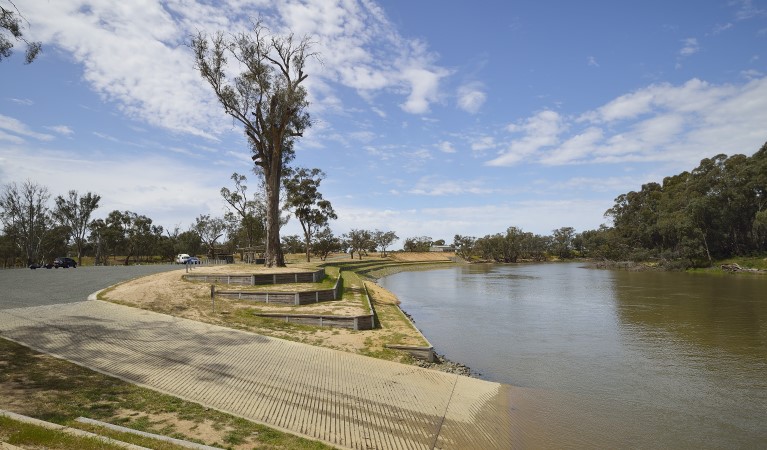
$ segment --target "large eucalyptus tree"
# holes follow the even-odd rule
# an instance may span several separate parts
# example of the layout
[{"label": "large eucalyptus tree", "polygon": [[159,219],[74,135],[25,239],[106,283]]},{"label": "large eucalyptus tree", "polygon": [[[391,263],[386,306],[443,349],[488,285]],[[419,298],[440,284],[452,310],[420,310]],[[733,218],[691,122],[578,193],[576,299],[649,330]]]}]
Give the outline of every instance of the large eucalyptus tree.
[{"label": "large eucalyptus tree", "polygon": [[[306,38],[297,40],[293,34],[282,36],[274,34],[260,22],[256,22],[250,32],[228,37],[220,32],[212,36],[200,33],[192,39],[191,45],[195,54],[196,65],[202,76],[210,85],[226,113],[243,125],[252,153],[252,159],[264,175],[266,195],[266,266],[285,266],[284,258],[280,244],[280,191],[284,167],[294,156],[293,144],[311,124],[308,112],[307,92],[302,84],[307,78],[305,71],[306,61],[314,55],[310,52],[311,42]],[[239,68],[241,72],[234,76],[228,75],[226,71],[235,71]],[[228,58],[233,58],[236,63],[229,67]]]}]

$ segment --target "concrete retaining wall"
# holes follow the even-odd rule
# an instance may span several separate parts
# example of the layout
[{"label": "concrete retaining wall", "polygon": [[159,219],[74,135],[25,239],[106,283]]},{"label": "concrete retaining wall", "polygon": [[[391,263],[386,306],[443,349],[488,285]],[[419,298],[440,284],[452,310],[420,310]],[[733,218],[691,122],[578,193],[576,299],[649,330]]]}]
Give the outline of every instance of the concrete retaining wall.
[{"label": "concrete retaining wall", "polygon": [[[353,316],[313,315],[303,314],[265,313],[257,313],[256,316],[282,319],[287,322],[314,326],[347,328],[357,330],[368,330],[373,329],[378,325],[376,313],[366,287],[365,290],[364,300],[367,304],[371,313],[367,315]],[[341,273],[334,289],[336,293],[336,298],[341,298],[342,280]]]},{"label": "concrete retaining wall", "polygon": [[284,320],[285,322],[324,327],[332,327],[347,328],[355,330],[369,330],[374,328],[375,316],[371,315],[355,316],[310,315],[302,314],[261,313],[256,313],[257,316]]},{"label": "concrete retaining wall", "polygon": [[[339,271],[339,276],[333,288],[331,289],[303,291],[299,292],[286,292],[274,291],[270,292],[262,291],[231,291],[233,290],[222,291],[216,290],[215,295],[225,298],[268,303],[274,303],[295,306],[335,300],[341,297],[342,281],[342,277]],[[322,278],[324,278],[324,268],[319,271],[305,274],[320,277],[319,272],[322,272]],[[298,274],[288,274],[292,276]]]},{"label": "concrete retaining wall", "polygon": [[255,285],[278,284],[305,283],[314,283],[321,282],[326,276],[324,267],[314,272],[275,273],[273,274],[187,274],[182,277],[188,281],[200,281],[208,283],[214,283],[232,285]]}]

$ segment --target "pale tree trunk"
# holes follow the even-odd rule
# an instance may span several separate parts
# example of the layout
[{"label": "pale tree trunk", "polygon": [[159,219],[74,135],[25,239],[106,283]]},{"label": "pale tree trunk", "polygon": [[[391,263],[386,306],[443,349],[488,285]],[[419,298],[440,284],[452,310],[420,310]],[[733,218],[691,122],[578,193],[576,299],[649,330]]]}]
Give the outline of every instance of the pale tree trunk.
[{"label": "pale tree trunk", "polygon": [[311,249],[310,239],[308,237],[305,239],[306,243],[306,261],[309,262],[310,262]]},{"label": "pale tree trunk", "polygon": [[265,267],[285,267],[284,256],[281,248],[280,237],[280,171],[278,166],[266,173],[267,215],[266,232]]},{"label": "pale tree trunk", "polygon": [[[301,222],[302,228],[304,232],[305,243],[306,251],[306,261],[310,263],[311,245],[311,229],[306,227],[308,226]],[[310,224],[309,227],[311,226]]]}]

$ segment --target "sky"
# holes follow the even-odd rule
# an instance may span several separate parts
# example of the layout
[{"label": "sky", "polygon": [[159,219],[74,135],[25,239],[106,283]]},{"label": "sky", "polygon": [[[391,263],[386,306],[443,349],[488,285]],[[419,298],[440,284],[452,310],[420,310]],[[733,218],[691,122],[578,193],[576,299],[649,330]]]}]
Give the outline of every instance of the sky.
[{"label": "sky", "polygon": [[[767,141],[767,0],[526,1],[372,0],[95,0],[15,0],[26,20],[25,38],[43,43],[43,53],[30,65],[23,64],[23,45],[0,63],[0,185],[29,180],[48,187],[52,197],[74,190],[102,195],[98,218],[116,209],[145,215],[166,228],[186,230],[200,214],[223,216],[226,208],[219,189],[233,186],[232,173],[245,174],[250,193],[258,187],[244,133],[225,113],[195,68],[188,40],[199,32],[242,33],[259,17],[276,33],[310,37],[318,57],[308,62],[306,82],[313,125],[297,143],[294,166],[322,169],[327,174],[319,189],[339,215],[330,225],[337,235],[355,228],[393,231],[401,238],[424,236],[451,242],[455,234],[479,237],[504,231],[512,225],[541,235],[566,225],[581,232],[610,222],[603,216],[619,195],[697,166],[701,159],[722,153],[751,155]],[[282,235],[301,233],[295,218],[282,229]]]}]

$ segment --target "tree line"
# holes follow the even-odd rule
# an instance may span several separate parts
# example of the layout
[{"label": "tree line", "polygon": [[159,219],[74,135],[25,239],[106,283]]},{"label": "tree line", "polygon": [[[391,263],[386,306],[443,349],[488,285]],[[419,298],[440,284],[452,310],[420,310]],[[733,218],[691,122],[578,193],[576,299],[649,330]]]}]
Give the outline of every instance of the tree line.
[{"label": "tree line", "polygon": [[589,249],[594,255],[612,259],[620,258],[638,260],[657,259],[663,262],[674,261],[683,266],[706,266],[718,259],[761,254],[767,251],[767,143],[750,157],[740,154],[729,156],[722,154],[703,159],[695,169],[664,178],[662,183],[647,183],[639,190],[620,195],[615,200],[615,205],[606,212],[606,216],[612,219],[613,227],[592,231],[589,237]]},{"label": "tree line", "polygon": [[92,218],[101,200],[100,195],[90,192],[83,194],[71,189],[66,196],[57,196],[50,205],[50,192],[47,187],[29,180],[21,184],[11,183],[3,186],[0,192],[0,223],[2,227],[0,234],[0,264],[3,268],[51,262],[55,257],[69,255],[76,256],[80,265],[84,256],[93,256],[96,264],[106,264],[118,256],[124,258],[121,263],[152,261],[158,258],[171,260],[179,248],[199,246],[199,234],[192,231],[181,233],[177,230],[166,232],[162,226],[155,225],[149,217],[130,211],[113,210],[104,218]]},{"label": "tree line", "polygon": [[[51,195],[48,188],[30,180],[20,184],[10,183],[0,188],[0,267],[25,266],[50,262],[57,256],[75,255],[80,265],[84,256],[93,257],[96,265],[120,263],[125,264],[143,262],[170,261],[179,253],[204,254],[211,258],[234,254],[243,249],[260,249],[260,253],[264,253],[267,225],[263,186],[249,197],[246,176],[234,173],[231,178],[235,186],[221,188],[220,193],[228,210],[223,216],[199,215],[185,232],[178,227],[168,228],[155,224],[148,216],[131,211],[112,210],[104,217],[94,219],[94,213],[99,207],[101,196],[90,191],[82,195],[73,189],[65,196],[57,196],[51,205]],[[312,253],[324,256],[340,248],[340,244],[327,227],[328,221],[337,217],[331,205],[318,190],[325,173],[317,169],[291,168],[284,171],[285,202],[281,210],[280,225],[285,225],[292,215],[299,221],[304,232],[301,247],[308,261]],[[293,236],[282,239],[285,244],[292,243]],[[316,252],[311,251],[314,242],[319,244]]]},{"label": "tree line", "polygon": [[571,227],[559,228],[547,236],[525,232],[517,227],[509,227],[506,232],[478,237],[455,235],[453,243],[457,254],[465,259],[497,262],[542,261],[553,257],[562,259],[578,257],[617,261],[656,261],[669,268],[707,267],[715,261],[732,257],[764,254],[767,250],[767,143],[750,157],[740,154],[729,156],[722,154],[703,159],[695,169],[664,178],[662,183],[649,183],[642,185],[640,190],[618,195],[613,206],[605,212],[605,217],[611,219],[613,226],[603,225],[599,229],[577,232]]}]

